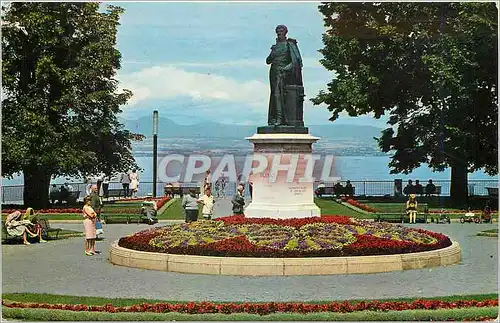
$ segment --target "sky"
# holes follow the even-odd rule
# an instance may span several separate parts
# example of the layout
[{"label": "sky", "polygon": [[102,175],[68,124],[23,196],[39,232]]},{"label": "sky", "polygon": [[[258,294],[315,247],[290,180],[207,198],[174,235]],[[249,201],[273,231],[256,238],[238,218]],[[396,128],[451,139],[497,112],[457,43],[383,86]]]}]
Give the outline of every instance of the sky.
[{"label": "sky", "polygon": [[[275,27],[279,24],[286,24],[289,31],[288,36],[297,39],[303,60],[303,75],[306,98],[304,104],[304,121],[306,125],[332,124],[328,120],[331,114],[325,106],[313,106],[309,99],[317,95],[334,78],[334,73],[326,70],[319,62],[322,57],[318,50],[323,47],[321,38],[324,31],[323,18],[318,9],[319,2],[273,3],[257,3],[225,2],[212,3],[160,2],[139,2],[133,3],[109,2],[105,4],[119,5],[125,9],[118,32],[118,48],[122,54],[122,66],[117,75],[122,87],[131,90],[135,95],[123,108],[122,118],[131,119],[151,115],[153,110],[158,110],[161,117],[169,118],[179,124],[191,124],[210,120],[227,124],[266,125],[269,96],[268,67],[265,60],[275,39]],[[343,115],[335,123],[352,124],[364,124],[384,127],[386,120],[376,120],[370,116],[354,118]]]}]

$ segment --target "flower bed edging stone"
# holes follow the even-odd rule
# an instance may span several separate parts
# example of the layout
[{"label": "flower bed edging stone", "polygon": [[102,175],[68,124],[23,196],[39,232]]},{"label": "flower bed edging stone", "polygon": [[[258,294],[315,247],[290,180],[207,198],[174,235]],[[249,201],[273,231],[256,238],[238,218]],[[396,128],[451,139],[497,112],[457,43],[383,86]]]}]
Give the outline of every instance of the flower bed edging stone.
[{"label": "flower bed edging stone", "polygon": [[461,250],[459,245],[456,241],[452,241],[452,245],[446,248],[416,253],[374,256],[334,257],[296,258],[257,258],[200,256],[158,253],[138,251],[118,246],[118,240],[113,242],[109,251],[109,259],[112,264],[137,268],[172,272],[223,275],[254,276],[322,275],[347,274],[361,274],[393,271],[452,265],[461,261]]}]

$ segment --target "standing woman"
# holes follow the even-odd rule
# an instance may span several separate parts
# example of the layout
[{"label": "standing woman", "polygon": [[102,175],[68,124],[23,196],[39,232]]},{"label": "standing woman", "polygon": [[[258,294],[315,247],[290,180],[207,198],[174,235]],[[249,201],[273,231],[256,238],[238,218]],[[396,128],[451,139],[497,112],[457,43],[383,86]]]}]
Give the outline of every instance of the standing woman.
[{"label": "standing woman", "polygon": [[131,193],[133,197],[137,197],[137,193],[139,184],[139,180],[138,175],[135,169],[129,174],[130,182],[130,187]]},{"label": "standing woman", "polygon": [[406,209],[407,213],[409,216],[410,222],[408,223],[416,223],[417,207],[416,194],[411,194],[409,195],[409,199],[406,203]]},{"label": "standing woman", "polygon": [[93,209],[91,205],[91,197],[87,195],[84,199],[83,215],[84,219],[83,224],[84,224],[85,240],[85,253],[87,256],[91,256],[95,254],[96,227],[96,220],[97,214]]}]

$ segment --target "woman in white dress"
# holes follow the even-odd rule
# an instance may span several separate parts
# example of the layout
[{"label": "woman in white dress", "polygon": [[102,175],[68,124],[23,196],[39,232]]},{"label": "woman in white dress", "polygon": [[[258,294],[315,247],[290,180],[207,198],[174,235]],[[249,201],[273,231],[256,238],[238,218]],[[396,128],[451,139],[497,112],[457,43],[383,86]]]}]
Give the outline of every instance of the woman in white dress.
[{"label": "woman in white dress", "polygon": [[129,174],[130,182],[130,186],[129,186],[131,191],[132,197],[136,197],[137,195],[137,194],[139,183],[138,175],[135,169]]}]

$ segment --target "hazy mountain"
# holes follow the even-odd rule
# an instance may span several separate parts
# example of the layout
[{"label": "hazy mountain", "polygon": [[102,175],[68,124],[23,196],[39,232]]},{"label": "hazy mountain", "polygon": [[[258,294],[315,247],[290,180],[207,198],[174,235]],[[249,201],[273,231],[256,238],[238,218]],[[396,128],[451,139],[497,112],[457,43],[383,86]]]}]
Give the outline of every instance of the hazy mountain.
[{"label": "hazy mountain", "polygon": [[[174,137],[191,138],[215,138],[242,139],[256,133],[257,126],[253,125],[234,125],[222,124],[214,122],[205,122],[192,125],[179,125],[167,118],[159,117],[158,138],[170,138]],[[334,122],[328,125],[308,125],[309,129],[309,133],[315,136],[335,141],[340,140],[344,141],[349,140],[353,140],[359,142],[365,142],[374,143],[373,137],[379,137],[382,129],[377,127],[364,125],[354,125],[336,124]],[[152,128],[153,126],[151,117],[142,117],[135,120],[121,120],[127,129],[135,133],[140,133],[149,138],[152,134]]]}]

